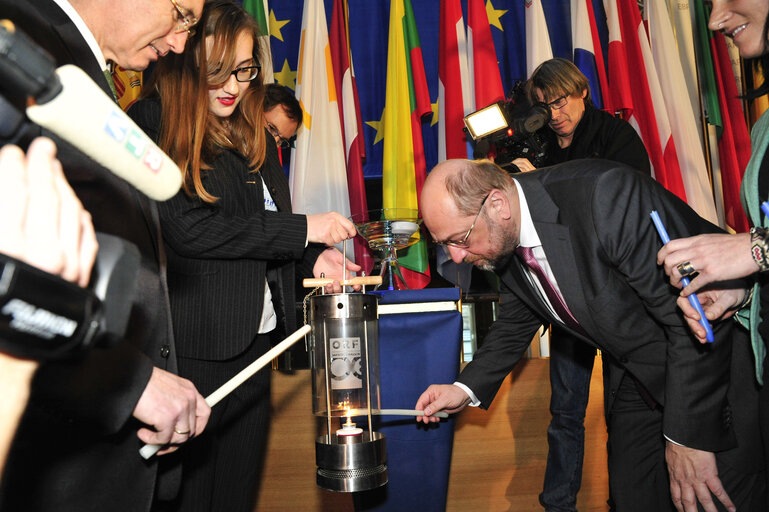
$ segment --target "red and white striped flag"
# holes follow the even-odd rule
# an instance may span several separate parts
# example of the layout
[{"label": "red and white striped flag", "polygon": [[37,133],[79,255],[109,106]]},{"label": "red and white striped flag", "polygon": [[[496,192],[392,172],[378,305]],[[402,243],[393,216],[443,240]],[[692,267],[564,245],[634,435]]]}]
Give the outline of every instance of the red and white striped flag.
[{"label": "red and white striped flag", "polygon": [[468,16],[467,44],[468,68],[473,78],[470,82],[471,87],[470,106],[472,112],[504,99],[504,94],[496,52],[486,9],[483,0],[468,0],[467,8]]},{"label": "red and white striped flag", "polygon": [[[620,25],[616,0],[604,0],[604,7],[606,14],[609,37],[608,52],[608,81],[611,94],[613,112],[620,112],[625,120],[631,121],[634,109],[629,77],[631,76],[628,67],[627,55]],[[633,125],[638,129],[637,122]]]},{"label": "red and white striped flag", "polygon": [[[334,0],[329,38],[339,113],[345,147],[348,189],[351,215],[356,222],[368,220],[368,209],[363,174],[363,160],[365,156],[365,147],[358,94],[349,44],[349,21],[347,0]],[[373,260],[367,243],[360,237],[354,237],[355,261],[369,275],[373,267]]]},{"label": "red and white striped flag", "polygon": [[439,41],[439,124],[438,161],[454,158],[468,158],[468,146],[465,135],[463,117],[473,111],[471,103],[471,87],[467,59],[467,49],[464,25],[460,0],[441,0],[440,10]]}]

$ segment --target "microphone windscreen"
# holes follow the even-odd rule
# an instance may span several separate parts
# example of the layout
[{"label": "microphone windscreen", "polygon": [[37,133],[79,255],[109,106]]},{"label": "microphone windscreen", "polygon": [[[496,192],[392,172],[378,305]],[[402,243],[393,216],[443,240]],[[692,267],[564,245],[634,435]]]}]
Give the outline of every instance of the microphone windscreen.
[{"label": "microphone windscreen", "polygon": [[27,107],[26,112],[29,119],[54,133],[118,176],[125,180],[152,199],[163,201],[172,197],[181,189],[182,175],[178,167],[120,108],[116,103],[103,92],[84,71],[74,65],[64,65],[56,71],[62,85],[62,91],[48,102]]}]

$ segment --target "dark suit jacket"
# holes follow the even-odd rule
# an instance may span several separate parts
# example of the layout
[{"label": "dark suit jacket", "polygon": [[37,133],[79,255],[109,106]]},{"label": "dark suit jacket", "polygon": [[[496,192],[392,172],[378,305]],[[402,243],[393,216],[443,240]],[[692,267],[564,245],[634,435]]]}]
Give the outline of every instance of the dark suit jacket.
[{"label": "dark suit jacket", "polygon": [[[28,411],[23,419],[7,465],[0,508],[4,510],[123,510],[149,510],[156,478],[156,462],[144,462],[138,455],[137,423],[131,419],[132,412],[148,381],[154,365],[174,372],[176,366],[165,278],[156,205],[128,184],[50,133],[43,133],[55,140],[67,178],[93,219],[96,230],[119,236],[135,244],[142,254],[142,265],[137,281],[137,290],[125,339],[114,348],[93,350],[83,361],[45,364],[38,372],[33,383]],[[107,82],[93,54],[74,25],[52,0],[0,0],[0,16],[11,20],[29,36],[53,55],[58,65],[75,64],[82,68],[106,93],[111,95]],[[17,106],[23,107],[25,98],[10,97]],[[72,119],[72,129],[77,130],[77,119]],[[41,134],[38,128],[29,135]]]},{"label": "dark suit jacket", "polygon": [[[305,215],[292,214],[289,186],[270,135],[266,133],[267,147],[266,160],[258,172],[252,172],[246,159],[236,151],[224,150],[211,163],[212,171],[204,171],[203,184],[207,191],[220,199],[216,203],[208,204],[181,191],[172,199],[159,205],[168,257],[168,277],[178,355],[205,360],[221,360],[233,358],[245,351],[257,334],[263,307],[265,277],[269,278],[273,302],[279,319],[276,335],[292,333],[296,328],[294,290],[297,263],[300,276],[311,276],[314,262],[325,247],[312,243],[306,249],[307,224]],[[128,113],[150,137],[157,140],[160,123],[160,103],[156,98],[136,102]],[[266,184],[279,211],[265,211],[262,179]]]},{"label": "dark suit jacket", "polygon": [[[726,396],[730,381],[731,321],[714,326],[716,341],[703,347],[693,339],[675,303],[677,290],[670,286],[663,270],[656,264],[656,254],[662,244],[648,213],[657,209],[672,239],[707,232],[719,231],[652,179],[614,161],[578,160],[514,177],[522,189],[549,262],[569,309],[589,336],[581,338],[601,349],[642,383],[657,403],[664,406],[663,430],[668,437],[690,447],[717,452],[733,447],[735,442]],[[458,379],[474,391],[484,407],[488,407],[505,376],[524,353],[539,324],[554,321],[527,280],[520,261],[514,257],[499,272],[502,281],[501,312],[482,345]],[[610,409],[613,389],[607,393]],[[620,383],[614,378],[612,388]]]}]

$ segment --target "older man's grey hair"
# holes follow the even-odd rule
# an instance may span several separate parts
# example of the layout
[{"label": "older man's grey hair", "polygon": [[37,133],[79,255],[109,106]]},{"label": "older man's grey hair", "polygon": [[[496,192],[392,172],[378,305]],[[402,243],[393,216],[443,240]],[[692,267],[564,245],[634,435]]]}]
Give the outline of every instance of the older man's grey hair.
[{"label": "older man's grey hair", "polygon": [[446,189],[456,206],[459,214],[465,216],[476,215],[481,202],[486,195],[495,188],[506,192],[515,191],[514,183],[509,174],[492,161],[487,159],[479,160],[463,160],[458,172],[452,174],[445,179]]}]

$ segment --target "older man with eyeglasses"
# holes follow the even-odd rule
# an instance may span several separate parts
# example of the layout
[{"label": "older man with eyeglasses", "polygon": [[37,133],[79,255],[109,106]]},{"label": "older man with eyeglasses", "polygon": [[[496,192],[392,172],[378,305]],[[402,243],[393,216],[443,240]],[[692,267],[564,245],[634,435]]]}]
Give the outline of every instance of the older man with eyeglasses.
[{"label": "older man with eyeglasses", "polygon": [[452,259],[492,270],[500,277],[500,313],[473,358],[453,384],[431,385],[419,398],[414,408],[426,414],[416,421],[435,422],[438,410],[457,413],[469,404],[489,408],[501,384],[522,357],[540,324],[558,326],[580,342],[601,350],[608,362],[604,399],[609,436],[607,445],[611,510],[627,512],[695,511],[699,500],[705,510],[766,510],[765,472],[758,416],[758,389],[749,377],[753,364],[748,337],[729,321],[714,323],[715,342],[704,346],[692,335],[676,303],[677,290],[671,287],[656,258],[661,243],[648,213],[657,209],[672,238],[719,231],[657,182],[621,163],[594,159],[582,159],[511,177],[491,161],[448,160],[437,165],[425,180],[420,203],[424,223],[435,241],[447,245]]},{"label": "older man with eyeglasses", "polygon": [[[116,235],[136,244],[143,258],[126,335],[114,348],[94,350],[83,359],[42,365],[32,385],[29,405],[9,455],[0,492],[0,510],[79,512],[87,510],[146,511],[157,508],[157,500],[174,498],[180,477],[172,463],[160,471],[158,460],[144,461],[137,452],[142,442],[169,445],[163,454],[203,432],[211,410],[192,383],[175,375],[177,366],[168,302],[163,248],[155,202],[54,136],[65,175],[86,209],[91,213],[96,230]],[[53,56],[57,66],[71,63],[83,69],[106,94],[111,95],[111,65],[139,71],[171,52],[181,54],[201,15],[204,0],[0,0],[0,18],[7,18]],[[22,144],[41,130],[27,125],[26,132],[13,134],[12,139]],[[26,98],[15,96],[0,85],[0,92],[13,104],[22,109]],[[78,119],[72,119],[72,130],[78,130]]]}]

